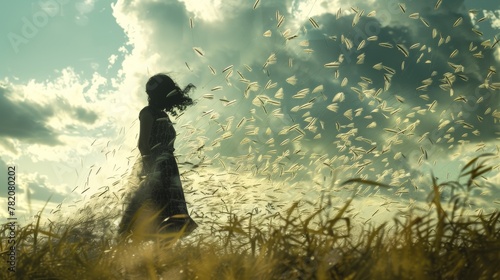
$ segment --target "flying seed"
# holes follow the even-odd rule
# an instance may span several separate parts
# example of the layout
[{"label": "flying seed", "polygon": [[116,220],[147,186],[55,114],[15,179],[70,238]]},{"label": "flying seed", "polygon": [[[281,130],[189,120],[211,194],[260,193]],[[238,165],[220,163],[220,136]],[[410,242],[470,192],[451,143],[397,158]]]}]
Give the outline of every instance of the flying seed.
[{"label": "flying seed", "polygon": [[216,75],[216,71],[213,67],[209,65],[210,66],[208,66],[210,70],[213,75]]},{"label": "flying seed", "polygon": [[457,27],[458,26],[462,23],[463,19],[464,18],[460,17],[454,22],[453,27]]},{"label": "flying seed", "polygon": [[324,67],[327,68],[333,68],[338,67],[340,66],[340,62],[336,61],[332,62],[330,62],[325,64]]},{"label": "flying seed", "polygon": [[479,36],[483,37],[481,36],[483,36],[483,32],[480,31],[480,30],[473,28],[472,27],[472,31]]},{"label": "flying seed", "polygon": [[485,17],[478,19],[476,23],[479,23],[487,19],[488,18],[486,15]]},{"label": "flying seed", "polygon": [[419,17],[419,13],[417,12],[415,13],[413,13],[409,15],[409,18],[414,19],[418,19]]},{"label": "flying seed", "polygon": [[337,111],[339,107],[337,103],[333,103],[327,106],[328,111],[329,110],[334,112],[338,112]]},{"label": "flying seed", "polygon": [[253,6],[253,10],[255,10],[260,2],[260,0],[256,0]]},{"label": "flying seed", "polygon": [[389,43],[385,42],[382,42],[378,44],[381,46],[387,48],[393,48],[393,45]]},{"label": "flying seed", "polygon": [[312,18],[309,18],[310,23],[314,26],[312,27],[319,29],[319,26],[317,22],[311,17]]},{"label": "flying seed", "polygon": [[401,13],[406,13],[406,8],[404,4],[399,3],[399,5],[398,3],[400,10],[403,12]]},{"label": "flying seed", "polygon": [[297,79],[296,79],[295,75],[292,76],[286,79],[286,82],[292,85],[295,85],[297,83]]},{"label": "flying seed", "polygon": [[420,18],[420,19],[422,22],[426,27],[430,27],[430,25],[427,20],[421,17]]},{"label": "flying seed", "polygon": [[313,94],[315,93],[322,92],[324,88],[323,85],[318,85],[318,86],[314,88],[312,92]]},{"label": "flying seed", "polygon": [[437,0],[436,4],[435,5],[435,10],[437,10],[440,6],[442,4],[442,0]]},{"label": "flying seed", "polygon": [[193,49],[199,56],[204,57],[204,53],[201,48],[195,47],[193,47]]},{"label": "flying seed", "polygon": [[409,53],[405,46],[401,44],[397,44],[396,46],[400,52],[402,52],[405,57],[408,57],[409,55]]},{"label": "flying seed", "polygon": [[277,28],[281,28],[279,27],[283,24],[284,20],[284,16],[280,15],[278,21]]},{"label": "flying seed", "polygon": [[344,77],[341,83],[341,87],[342,87],[346,86],[348,82],[348,78],[346,77]]},{"label": "flying seed", "polygon": [[356,13],[353,19],[352,23],[352,27],[353,27],[359,22],[361,14],[360,16],[360,13]]},{"label": "flying seed", "polygon": [[362,40],[359,44],[357,48],[358,51],[364,47],[366,42],[365,40]]},{"label": "flying seed", "polygon": [[450,58],[453,58],[459,53],[458,49],[456,49],[450,54]]},{"label": "flying seed", "polygon": [[223,73],[233,68],[233,65],[231,65],[226,67],[222,70],[222,74]]}]

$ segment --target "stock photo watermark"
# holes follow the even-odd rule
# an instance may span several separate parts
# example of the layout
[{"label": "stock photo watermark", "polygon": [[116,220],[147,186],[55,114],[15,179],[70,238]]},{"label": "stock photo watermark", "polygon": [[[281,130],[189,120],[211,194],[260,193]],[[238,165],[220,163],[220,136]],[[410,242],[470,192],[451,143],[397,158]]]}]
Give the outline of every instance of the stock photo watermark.
[{"label": "stock photo watermark", "polygon": [[16,54],[19,53],[21,46],[29,43],[29,41],[37,36],[41,29],[47,26],[52,18],[62,14],[62,7],[70,2],[67,0],[47,0],[45,1],[39,1],[38,3],[39,9],[30,16],[25,16],[21,18],[22,26],[15,32],[11,32],[7,34],[8,40],[13,50]]},{"label": "stock photo watermark", "polygon": [[5,208],[7,211],[7,223],[3,225],[8,229],[7,234],[7,257],[8,271],[14,273],[16,272],[17,258],[16,237],[17,235],[17,222],[16,207],[17,209],[16,198],[17,185],[16,176],[16,166],[7,166],[7,180],[6,184],[7,200],[7,204]]}]

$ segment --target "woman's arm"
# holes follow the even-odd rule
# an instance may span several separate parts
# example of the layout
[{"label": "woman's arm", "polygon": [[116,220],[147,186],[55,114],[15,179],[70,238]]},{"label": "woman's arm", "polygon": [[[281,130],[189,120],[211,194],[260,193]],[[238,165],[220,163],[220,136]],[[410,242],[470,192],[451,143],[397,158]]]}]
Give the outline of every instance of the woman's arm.
[{"label": "woman's arm", "polygon": [[138,143],[138,147],[142,156],[146,156],[150,154],[151,150],[150,151],[151,147],[149,145],[149,141],[151,133],[153,123],[154,119],[152,114],[146,108],[141,111],[139,115],[140,125],[140,130]]}]

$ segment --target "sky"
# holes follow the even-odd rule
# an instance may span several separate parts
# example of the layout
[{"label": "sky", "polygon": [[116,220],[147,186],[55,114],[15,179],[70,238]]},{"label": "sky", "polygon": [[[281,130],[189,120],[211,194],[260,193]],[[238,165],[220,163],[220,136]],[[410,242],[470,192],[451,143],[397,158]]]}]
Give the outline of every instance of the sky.
[{"label": "sky", "polygon": [[[332,1],[310,0],[259,1],[131,0],[108,1],[98,0],[41,0],[2,3],[0,34],[0,167],[15,166],[17,174],[17,215],[28,221],[43,208],[50,215],[59,212],[72,213],[82,202],[88,205],[127,193],[127,179],[137,156],[138,111],[147,104],[145,84],[149,77],[160,72],[169,74],[182,87],[192,82],[197,88],[193,93],[196,104],[174,121],[177,130],[176,153],[183,177],[187,200],[196,217],[213,215],[225,208],[266,213],[284,210],[293,201],[310,201],[315,205],[325,196],[340,204],[355,193],[356,201],[353,211],[366,219],[386,219],[413,207],[426,208],[432,175],[440,182],[457,179],[460,169],[475,156],[490,152],[488,163],[494,167],[471,192],[470,213],[490,212],[499,207],[500,73],[500,42],[500,4],[492,0],[431,1],[339,0]],[[339,183],[352,178],[363,178],[392,186],[383,187],[343,185]],[[2,172],[0,182],[7,182],[7,172]],[[7,191],[0,193],[3,200],[7,200]]]}]

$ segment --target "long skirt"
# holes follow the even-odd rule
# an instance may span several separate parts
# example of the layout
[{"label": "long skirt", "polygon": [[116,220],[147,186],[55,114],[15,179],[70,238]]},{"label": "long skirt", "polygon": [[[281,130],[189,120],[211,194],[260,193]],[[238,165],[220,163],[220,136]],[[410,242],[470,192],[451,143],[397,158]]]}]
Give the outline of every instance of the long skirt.
[{"label": "long skirt", "polygon": [[164,153],[149,161],[143,161],[142,157],[133,169],[137,170],[133,176],[138,176],[134,180],[138,183],[138,187],[129,199],[128,204],[124,212],[119,228],[119,235],[124,235],[133,234],[139,232],[146,235],[151,234],[177,232],[181,231],[186,235],[195,229],[197,225],[189,216],[181,181],[179,171],[176,160],[172,153]]}]

